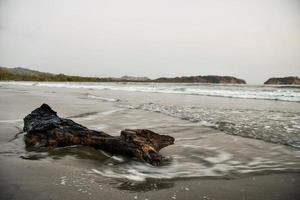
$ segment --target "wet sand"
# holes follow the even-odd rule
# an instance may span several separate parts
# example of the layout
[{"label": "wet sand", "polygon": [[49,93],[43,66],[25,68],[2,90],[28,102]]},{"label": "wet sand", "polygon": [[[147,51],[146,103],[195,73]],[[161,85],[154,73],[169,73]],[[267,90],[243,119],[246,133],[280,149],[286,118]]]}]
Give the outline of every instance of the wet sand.
[{"label": "wet sand", "polygon": [[260,199],[280,200],[285,199],[293,200],[299,199],[300,192],[298,188],[300,181],[299,174],[290,173],[265,175],[226,180],[222,179],[194,179],[178,180],[174,181],[166,180],[156,183],[141,183],[136,185],[132,185],[123,183],[117,186],[104,178],[96,176],[82,174],[81,170],[75,167],[49,162],[43,164],[36,161],[21,161],[6,159],[1,159],[1,176],[0,180],[1,192],[1,199],[22,199],[26,200],[35,199],[127,199],[163,199],[214,199],[223,200]]},{"label": "wet sand", "polygon": [[[41,88],[26,86],[2,86],[0,100],[0,199],[149,199],[232,199],[299,199],[300,195],[299,185],[300,181],[299,153],[298,149],[282,145],[269,143],[263,141],[224,134],[220,131],[199,126],[192,123],[159,113],[128,109],[113,102],[87,98],[85,94],[90,93],[107,98],[118,98],[122,102],[135,104],[149,102],[167,101],[174,104],[197,104],[206,103],[211,107],[222,105],[229,107],[235,106],[232,102],[242,107],[252,104],[262,108],[276,107],[278,109],[294,110],[294,104],[288,104],[284,102],[277,104],[271,101],[255,103],[254,101],[232,100],[220,98],[170,95],[152,94],[146,93],[110,91],[99,91],[76,89],[48,88]],[[123,128],[148,128],[163,134],[170,134],[176,138],[176,144],[163,150],[165,156],[182,155],[186,157],[173,161],[184,161],[186,165],[174,165],[175,171],[167,171],[169,178],[159,178],[165,172],[161,169],[155,169],[158,175],[148,178],[145,174],[133,173],[131,179],[125,177],[127,170],[123,173],[116,173],[122,168],[141,167],[141,164],[134,164],[120,163],[92,149],[79,147],[59,149],[49,153],[41,152],[26,152],[21,135],[11,142],[7,142],[22,128],[22,118],[35,108],[46,102],[52,106],[62,118],[72,116],[72,119],[88,127],[117,135]],[[205,168],[199,170],[195,163],[195,168],[191,168],[191,173],[195,172],[195,178],[182,169],[199,155],[198,161],[202,163]],[[93,173],[93,169],[97,169],[104,175]],[[138,176],[146,177],[146,180],[137,180]],[[197,149],[188,149],[192,146],[197,146]],[[264,158],[261,162],[254,158]],[[143,170],[152,168],[145,166]],[[115,171],[104,171],[111,169]],[[212,171],[213,169],[222,171]]]}]

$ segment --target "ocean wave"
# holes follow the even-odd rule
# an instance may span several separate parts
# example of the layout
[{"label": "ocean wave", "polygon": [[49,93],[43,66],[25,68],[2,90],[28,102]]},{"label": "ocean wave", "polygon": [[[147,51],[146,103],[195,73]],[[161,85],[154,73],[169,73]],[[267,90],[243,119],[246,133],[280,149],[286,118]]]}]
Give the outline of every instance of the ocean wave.
[{"label": "ocean wave", "polygon": [[[196,145],[181,145],[180,148],[183,148],[187,152],[185,156],[181,155],[172,155],[172,159],[165,164],[159,167],[139,162],[125,160],[127,159],[115,160],[100,167],[91,169],[88,173],[97,174],[106,177],[117,179],[124,179],[137,182],[143,182],[149,179],[163,179],[186,178],[206,177],[213,178],[228,178],[239,177],[254,173],[255,174],[263,173],[267,171],[283,171],[287,169],[291,170],[293,168],[297,169],[298,162],[281,163],[267,158],[257,157],[252,158],[246,161],[237,159],[231,154],[222,150],[208,149]],[[203,152],[207,152],[204,155]]]},{"label": "ocean wave", "polygon": [[109,98],[97,96],[96,95],[88,94],[87,97],[93,99],[100,100],[106,102],[117,102],[121,100],[119,99],[113,98]]},{"label": "ocean wave", "polygon": [[239,85],[231,85],[199,84],[172,84],[150,83],[128,83],[124,84],[118,83],[57,83],[41,82],[37,84],[30,83],[24,82],[1,82],[2,85],[8,84],[15,85],[21,85],[37,87],[54,87],[63,88],[80,89],[103,90],[113,90],[139,92],[162,93],[176,94],[197,95],[205,96],[222,97],[230,98],[253,99],[276,100],[281,101],[300,102],[300,87],[282,86],[267,86]]},{"label": "ocean wave", "polygon": [[11,119],[9,120],[0,120],[0,123],[14,123],[12,124],[17,123],[23,122],[23,119]]},{"label": "ocean wave", "polygon": [[262,110],[256,110],[220,109],[216,109],[200,107],[186,107],[171,105],[164,105],[152,103],[143,104],[134,106],[130,106],[127,108],[136,109],[140,109],[164,114],[170,116],[197,123],[202,126],[206,126],[214,128],[224,132],[228,134],[235,135],[263,140],[268,142],[277,143],[288,145],[295,147],[300,147],[300,114],[298,113],[274,111]]}]

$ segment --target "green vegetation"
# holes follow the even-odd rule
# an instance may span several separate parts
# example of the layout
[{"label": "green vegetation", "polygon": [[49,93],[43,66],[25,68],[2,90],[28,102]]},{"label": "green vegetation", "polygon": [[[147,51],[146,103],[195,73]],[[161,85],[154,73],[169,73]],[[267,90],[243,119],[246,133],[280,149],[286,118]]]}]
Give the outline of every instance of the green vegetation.
[{"label": "green vegetation", "polygon": [[35,81],[62,82],[143,82],[150,81],[150,79],[141,80],[139,79],[134,80],[134,76],[131,81],[131,77],[113,78],[108,77],[104,78],[95,77],[91,77],[73,76],[61,74],[56,74],[41,72],[34,70],[19,67],[13,68],[0,67],[0,81]]},{"label": "green vegetation", "polygon": [[244,80],[229,76],[193,76],[181,77],[169,78],[163,77],[156,79],[150,79],[146,77],[138,77],[124,76],[120,78],[114,78],[106,77],[108,78],[89,77],[73,76],[61,74],[56,74],[41,72],[29,69],[17,67],[18,68],[12,68],[0,67],[0,81],[10,81],[8,80],[17,81],[35,81],[42,82],[40,81],[57,82],[146,82],[169,83],[215,83],[226,84],[226,83],[233,84],[243,84],[247,83]]},{"label": "green vegetation", "polygon": [[0,81],[35,81],[62,82],[145,82],[141,80],[128,80],[120,78],[111,78],[109,77],[105,78],[91,77],[73,76],[61,74],[57,74],[47,73],[36,71],[24,68],[10,68],[0,67]]},{"label": "green vegetation", "polygon": [[59,82],[95,82],[100,81],[100,78],[92,77],[68,76],[69,75],[59,74],[58,75],[52,74],[37,74],[33,75],[23,74],[18,74],[10,72],[9,71],[4,69],[0,69],[0,80],[3,81],[11,80],[18,81],[40,81]]}]

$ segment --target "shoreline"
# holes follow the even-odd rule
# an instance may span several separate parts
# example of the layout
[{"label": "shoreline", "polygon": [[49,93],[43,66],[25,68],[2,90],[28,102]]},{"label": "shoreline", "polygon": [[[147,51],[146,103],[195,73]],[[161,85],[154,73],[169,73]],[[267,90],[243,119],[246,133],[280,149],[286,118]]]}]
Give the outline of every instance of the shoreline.
[{"label": "shoreline", "polygon": [[[95,83],[87,82],[52,82],[12,81],[10,82],[0,82],[0,88],[2,84],[3,85],[30,86],[50,88],[52,87],[55,88],[86,89],[91,90],[106,90],[134,92],[155,93],[164,93],[189,95],[206,96],[239,99],[246,99],[265,100],[294,102],[299,103],[300,101],[300,95],[298,95],[297,91],[300,87],[296,86],[281,85],[275,86],[267,85],[269,86],[261,85],[238,85],[233,84],[231,85],[227,84],[223,85],[217,84],[200,84],[178,83],[136,83],[122,82],[118,83],[112,82],[93,82]],[[290,92],[294,92],[295,94],[291,96]],[[240,90],[238,93],[234,90]]]},{"label": "shoreline", "polygon": [[9,83],[13,82],[20,83],[22,82],[27,83],[87,83],[85,84],[92,83],[100,83],[98,84],[105,83],[112,83],[112,84],[116,83],[125,84],[129,83],[138,84],[136,83],[144,84],[148,84],[146,83],[153,84],[175,84],[190,85],[188,84],[195,85],[207,85],[226,86],[238,86],[245,87],[254,86],[259,87],[257,86],[266,87],[293,87],[297,88],[300,87],[300,85],[292,84],[266,84],[260,83],[262,84],[254,83],[247,83],[243,84],[235,83],[210,83],[190,82],[164,82],[144,81],[44,81],[24,80],[0,80],[0,83]]},{"label": "shoreline", "polygon": [[[23,127],[23,121],[0,122],[0,195],[1,199],[122,199],[160,200],[165,199],[212,199],[217,200],[254,199],[275,200],[288,199],[295,200],[300,196],[298,186],[300,182],[300,164],[297,150],[283,145],[268,143],[261,140],[245,138],[227,134],[194,122],[156,112],[129,108],[133,105],[142,105],[150,102],[162,105],[172,105],[176,107],[190,108],[204,106],[217,113],[221,109],[237,111],[245,113],[254,109],[262,111],[299,113],[299,109],[295,108],[296,103],[287,102],[259,101],[251,99],[236,99],[174,94],[145,93],[111,90],[98,90],[63,88],[39,87],[13,85],[8,87],[0,87],[2,94],[0,98],[0,120],[10,120],[21,119],[35,108],[46,102],[54,108],[61,117],[71,117],[75,121],[91,129],[101,130],[113,135],[119,135],[121,130],[127,128],[147,128],[162,134],[170,134],[176,138],[174,145],[168,147],[162,151],[163,155],[172,157],[171,162],[159,168],[153,168],[141,163],[129,161],[121,157],[108,157],[100,152],[88,149],[80,148],[58,149],[51,152],[30,152],[25,149],[22,135],[11,142],[7,142]],[[89,94],[100,98],[88,98]],[[112,99],[119,99],[119,101],[108,101]],[[192,179],[187,176],[198,176]],[[100,174],[92,171],[97,170]]]},{"label": "shoreline", "polygon": [[[31,199],[92,199],[140,199],[144,200],[147,199],[151,200],[158,199],[172,199],[185,200],[189,199],[218,200],[238,200],[242,199],[253,200],[261,199],[268,200],[280,200],[284,199],[297,200],[300,194],[297,186],[300,184],[300,173],[286,173],[262,175],[233,179],[202,179],[196,178],[173,181],[166,180],[147,182],[128,183],[122,181],[118,183],[105,181],[105,178],[93,175],[83,175],[81,170],[69,168],[64,168],[67,166],[51,165],[41,165],[33,161],[29,162],[21,167],[18,163],[10,162],[1,159],[1,162],[5,161],[10,166],[2,165],[0,184],[0,198],[4,200]],[[33,169],[24,173],[23,167]],[[44,176],[45,172],[49,176]]]}]

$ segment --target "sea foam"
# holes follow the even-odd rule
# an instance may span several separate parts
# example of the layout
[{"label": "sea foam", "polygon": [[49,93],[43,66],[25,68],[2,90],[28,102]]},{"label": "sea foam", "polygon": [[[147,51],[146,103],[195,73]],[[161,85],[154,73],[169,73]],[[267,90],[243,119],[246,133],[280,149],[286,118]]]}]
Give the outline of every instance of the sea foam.
[{"label": "sea foam", "polygon": [[197,95],[208,96],[221,97],[232,98],[253,99],[257,99],[274,100],[283,101],[300,102],[300,88],[296,86],[291,86],[287,87],[281,86],[272,86],[250,85],[228,85],[206,84],[176,84],[154,83],[86,83],[70,83],[66,82],[62,83],[54,82],[55,83],[45,82],[34,83],[22,82],[1,82],[0,85],[20,85],[36,87],[54,87],[63,88],[80,89],[103,90],[114,90],[134,92],[166,93],[175,94]]}]

